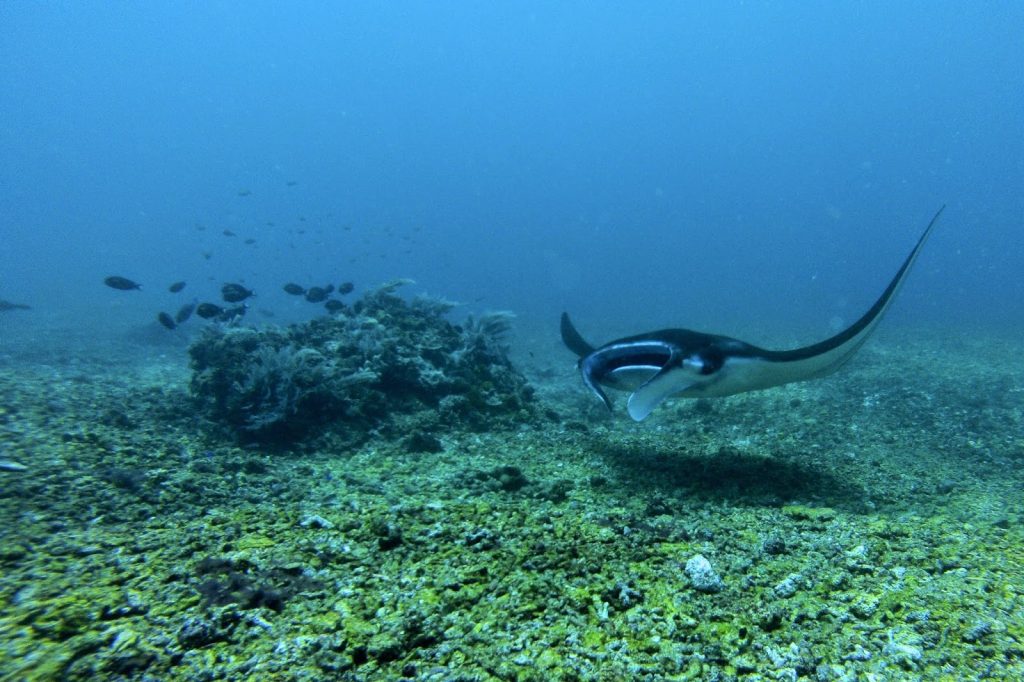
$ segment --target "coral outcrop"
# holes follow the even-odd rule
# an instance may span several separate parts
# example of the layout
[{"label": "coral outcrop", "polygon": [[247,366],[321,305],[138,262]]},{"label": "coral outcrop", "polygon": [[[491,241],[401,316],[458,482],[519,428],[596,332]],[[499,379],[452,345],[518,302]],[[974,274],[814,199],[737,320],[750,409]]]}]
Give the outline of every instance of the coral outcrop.
[{"label": "coral outcrop", "polygon": [[213,423],[227,429],[244,441],[290,443],[330,431],[356,442],[375,429],[393,425],[397,416],[417,414],[418,429],[459,426],[481,430],[533,417],[533,389],[509,361],[506,339],[511,327],[511,313],[490,313],[455,326],[445,318],[453,304],[423,295],[407,301],[396,294],[402,280],[379,287],[333,315],[284,328],[209,327],[190,349],[192,370],[191,393],[205,416]]}]

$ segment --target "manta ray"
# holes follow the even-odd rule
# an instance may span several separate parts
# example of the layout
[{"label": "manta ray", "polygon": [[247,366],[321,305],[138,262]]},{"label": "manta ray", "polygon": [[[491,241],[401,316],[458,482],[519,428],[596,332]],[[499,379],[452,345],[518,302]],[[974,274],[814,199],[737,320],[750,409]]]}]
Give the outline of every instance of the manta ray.
[{"label": "manta ray", "polygon": [[852,357],[872,333],[904,282],[945,207],[943,205],[934,216],[897,272],[881,295],[863,316],[846,329],[818,343],[790,350],[768,350],[734,338],[684,329],[666,329],[629,336],[595,347],[582,338],[565,312],[561,317],[561,336],[565,345],[579,357],[578,366],[585,385],[611,410],[612,404],[602,387],[631,392],[626,409],[634,421],[642,421],[668,397],[702,398],[726,396],[825,376],[835,371]]}]

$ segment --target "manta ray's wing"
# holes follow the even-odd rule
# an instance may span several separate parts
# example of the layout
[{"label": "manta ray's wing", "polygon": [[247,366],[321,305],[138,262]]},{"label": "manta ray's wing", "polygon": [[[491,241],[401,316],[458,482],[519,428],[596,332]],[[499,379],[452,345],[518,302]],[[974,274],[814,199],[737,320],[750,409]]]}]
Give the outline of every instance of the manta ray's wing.
[{"label": "manta ray's wing", "polygon": [[766,359],[776,364],[781,380],[776,383],[787,383],[821,377],[834,372],[854,355],[873,332],[905,282],[912,267],[933,230],[945,207],[943,205],[933,217],[916,244],[886,288],[868,311],[848,328],[829,338],[813,345],[786,351],[769,351],[764,354]]},{"label": "manta ray's wing", "polygon": [[584,357],[594,352],[595,347],[585,341],[575,328],[570,319],[567,313],[563,312],[561,316],[560,326],[561,336],[564,344],[579,357]]},{"label": "manta ray's wing", "polygon": [[644,420],[664,400],[693,386],[695,382],[693,373],[684,371],[679,367],[670,365],[663,368],[629,396],[627,404],[627,412],[633,420],[638,422]]}]

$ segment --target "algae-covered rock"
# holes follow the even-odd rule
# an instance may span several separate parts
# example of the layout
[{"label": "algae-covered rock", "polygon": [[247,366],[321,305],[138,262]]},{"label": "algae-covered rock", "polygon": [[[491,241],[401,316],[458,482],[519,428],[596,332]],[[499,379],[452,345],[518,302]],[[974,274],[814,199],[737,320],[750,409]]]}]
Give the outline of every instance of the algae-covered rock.
[{"label": "algae-covered rock", "polygon": [[836,516],[836,511],[828,507],[814,507],[803,505],[794,504],[782,506],[782,513],[790,517],[799,521],[807,521],[821,523],[833,520]]},{"label": "algae-covered rock", "polygon": [[532,389],[508,359],[505,338],[510,329],[511,314],[498,312],[467,320],[461,327],[450,323],[445,316],[451,305],[437,299],[417,298],[409,302],[395,295],[398,282],[378,288],[338,314],[285,328],[210,327],[189,349],[193,373],[190,390],[208,420],[222,426],[243,440],[288,443],[331,431],[356,441],[400,415],[429,410],[435,423],[481,429],[533,415]]},{"label": "algae-covered rock", "polygon": [[690,580],[692,587],[698,591],[706,593],[713,593],[721,591],[724,587],[724,583],[707,558],[702,555],[698,554],[690,558],[685,565],[685,571]]}]

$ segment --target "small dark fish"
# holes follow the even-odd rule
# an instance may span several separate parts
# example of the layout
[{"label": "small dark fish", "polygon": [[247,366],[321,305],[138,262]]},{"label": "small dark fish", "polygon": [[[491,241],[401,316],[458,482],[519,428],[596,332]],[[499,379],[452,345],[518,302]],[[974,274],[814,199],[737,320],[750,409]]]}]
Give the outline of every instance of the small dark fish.
[{"label": "small dark fish", "polygon": [[237,193],[238,196],[243,197],[249,196],[252,194],[251,190],[247,189],[240,189]]},{"label": "small dark fish", "polygon": [[330,299],[325,302],[324,306],[329,313],[337,313],[345,309],[346,307],[345,303],[339,300],[335,299]]},{"label": "small dark fish", "polygon": [[339,285],[337,291],[339,295],[346,295],[354,291],[354,283],[346,281]]},{"label": "small dark fish", "polygon": [[289,187],[295,186],[297,183],[296,181],[292,180],[291,181],[287,181],[286,184]]},{"label": "small dark fish", "polygon": [[254,238],[248,238],[243,241],[247,245],[251,245],[256,243],[256,239]]},{"label": "small dark fish", "polygon": [[224,309],[217,305],[212,303],[200,303],[194,312],[200,317],[204,319],[209,319],[221,315],[224,311]]},{"label": "small dark fish", "polygon": [[293,283],[288,283],[283,286],[283,290],[287,293],[291,295],[304,295],[306,292],[305,288],[297,284]]},{"label": "small dark fish", "polygon": [[202,255],[205,260],[210,260],[213,254],[209,251],[204,251],[203,253],[202,251]]},{"label": "small dark fish", "polygon": [[229,283],[222,286],[221,292],[223,300],[229,303],[236,303],[244,300],[255,293],[251,290],[247,289],[239,284],[233,283]]},{"label": "small dark fish", "polygon": [[223,236],[234,237],[238,235],[229,229],[224,229],[222,232]]},{"label": "small dark fish", "polygon": [[109,276],[104,279],[104,283],[109,287],[120,290],[128,290],[141,289],[141,285],[129,279],[118,276]]},{"label": "small dark fish", "polygon": [[329,294],[333,293],[336,287],[332,284],[330,284],[324,287],[325,291]]},{"label": "small dark fish", "polygon": [[319,303],[325,301],[329,294],[325,288],[314,286],[307,290],[305,294],[305,298],[308,302],[315,303]]},{"label": "small dark fish", "polygon": [[196,307],[196,303],[192,302],[184,305],[177,312],[174,319],[177,324],[181,324],[187,321],[191,316]]},{"label": "small dark fish", "polygon": [[172,293],[177,293],[183,290],[186,285],[186,281],[178,281],[169,286],[169,291]]},{"label": "small dark fish", "polygon": [[1,299],[0,300],[0,312],[8,311],[13,310],[29,310],[32,308],[25,304],[15,303]]},{"label": "small dark fish", "polygon": [[159,323],[169,330],[175,330],[177,325],[175,321],[168,313],[164,312],[160,312],[157,317]]}]

